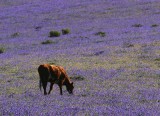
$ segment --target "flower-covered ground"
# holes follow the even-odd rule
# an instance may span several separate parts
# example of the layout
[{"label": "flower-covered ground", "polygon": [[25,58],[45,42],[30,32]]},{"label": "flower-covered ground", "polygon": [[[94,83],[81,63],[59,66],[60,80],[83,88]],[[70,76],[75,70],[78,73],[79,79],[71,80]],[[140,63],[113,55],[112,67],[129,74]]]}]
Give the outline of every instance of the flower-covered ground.
[{"label": "flower-covered ground", "polygon": [[[160,19],[160,1],[158,0],[98,0],[58,0],[1,0],[0,3],[0,115],[5,116],[52,116],[56,115],[91,116],[97,116],[101,115],[108,116],[160,116],[160,37]],[[62,96],[59,95],[59,89],[56,84],[51,94],[46,96],[39,89],[39,77],[37,69],[39,65],[44,63],[49,63],[63,66],[74,83],[75,87],[74,91],[74,95],[69,95],[64,86]],[[49,32],[53,30],[61,32],[61,30],[67,28],[70,30],[70,34],[62,35],[58,37],[49,37]]]}]

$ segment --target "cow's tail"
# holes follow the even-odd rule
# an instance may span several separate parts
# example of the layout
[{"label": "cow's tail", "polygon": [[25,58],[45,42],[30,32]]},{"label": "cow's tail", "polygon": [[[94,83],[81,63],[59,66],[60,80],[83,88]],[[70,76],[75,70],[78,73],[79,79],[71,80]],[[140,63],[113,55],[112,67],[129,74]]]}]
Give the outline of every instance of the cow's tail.
[{"label": "cow's tail", "polygon": [[39,88],[41,92],[42,82],[42,72],[41,74],[43,66],[41,64],[38,68],[39,78]]},{"label": "cow's tail", "polygon": [[41,78],[39,81],[39,86],[41,92],[42,83]]}]

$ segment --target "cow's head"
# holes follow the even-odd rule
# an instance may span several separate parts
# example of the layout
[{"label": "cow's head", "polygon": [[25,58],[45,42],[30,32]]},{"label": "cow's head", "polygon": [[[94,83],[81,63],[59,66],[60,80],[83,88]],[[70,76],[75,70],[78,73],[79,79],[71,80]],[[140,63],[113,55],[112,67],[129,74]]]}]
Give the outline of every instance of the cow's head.
[{"label": "cow's head", "polygon": [[73,88],[74,90],[73,82],[71,83],[67,86],[66,85],[67,91],[70,93],[68,94],[73,94]]}]

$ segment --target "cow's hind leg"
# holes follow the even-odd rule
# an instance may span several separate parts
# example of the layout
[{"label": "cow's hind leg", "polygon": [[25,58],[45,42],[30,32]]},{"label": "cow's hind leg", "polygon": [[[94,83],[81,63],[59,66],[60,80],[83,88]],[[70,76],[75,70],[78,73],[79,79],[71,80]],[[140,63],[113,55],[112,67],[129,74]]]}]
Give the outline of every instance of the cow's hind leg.
[{"label": "cow's hind leg", "polygon": [[54,83],[51,83],[50,85],[50,89],[48,93],[49,95],[50,93],[53,88]]},{"label": "cow's hind leg", "polygon": [[[40,74],[40,79],[41,83],[40,84],[42,84],[44,91],[44,95],[47,95],[46,89],[48,80],[49,78],[49,71],[47,67],[48,66],[40,65],[38,68],[39,76]],[[41,86],[42,85],[40,85],[40,86]]]},{"label": "cow's hind leg", "polygon": [[44,95],[47,95],[46,89],[47,85],[47,81],[43,81],[42,84],[44,91]]}]

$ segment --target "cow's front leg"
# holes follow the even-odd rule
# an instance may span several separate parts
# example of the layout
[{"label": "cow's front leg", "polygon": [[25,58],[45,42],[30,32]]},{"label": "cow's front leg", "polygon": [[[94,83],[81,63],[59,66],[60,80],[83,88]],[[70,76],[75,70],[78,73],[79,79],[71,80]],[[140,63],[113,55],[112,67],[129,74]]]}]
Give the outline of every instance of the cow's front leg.
[{"label": "cow's front leg", "polygon": [[48,93],[49,95],[50,93],[53,88],[54,83],[51,83],[50,85],[50,89]]},{"label": "cow's front leg", "polygon": [[62,84],[60,82],[59,86],[60,90],[60,95],[63,95],[62,90]]}]

